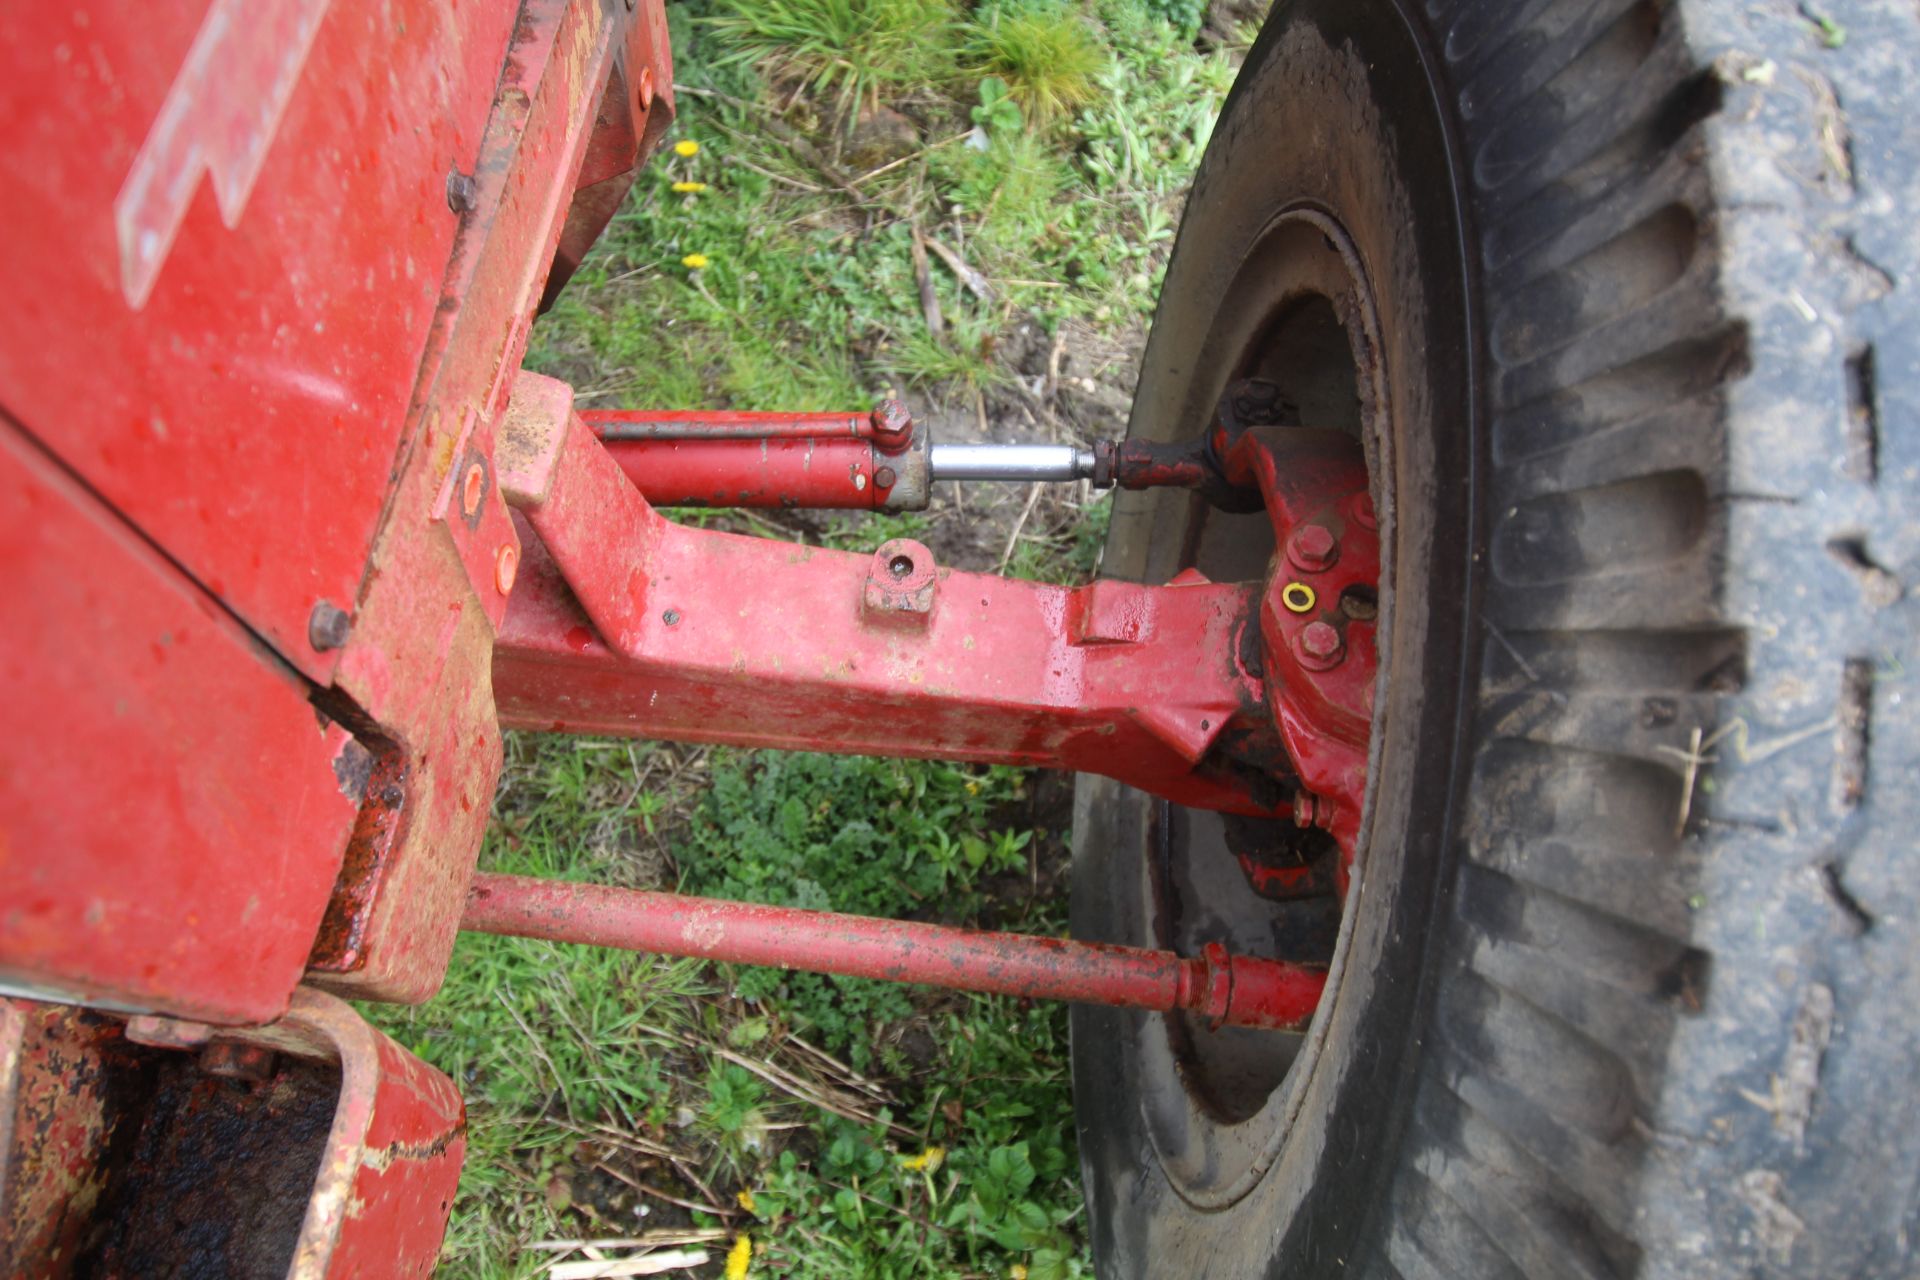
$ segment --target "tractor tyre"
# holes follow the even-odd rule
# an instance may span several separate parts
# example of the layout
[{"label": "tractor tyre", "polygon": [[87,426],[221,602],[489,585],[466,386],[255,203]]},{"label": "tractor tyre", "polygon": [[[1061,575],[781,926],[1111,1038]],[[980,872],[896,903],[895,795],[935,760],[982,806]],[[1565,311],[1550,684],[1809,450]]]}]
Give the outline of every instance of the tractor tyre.
[{"label": "tractor tyre", "polygon": [[[1344,901],[1272,903],[1251,894],[1222,821],[1086,776],[1077,791],[1071,920],[1076,937],[1196,952],[1204,942],[1330,965],[1328,992],[1303,1036],[1211,1029],[1189,1017],[1076,1006],[1072,1026],[1076,1108],[1094,1258],[1103,1278],[1908,1277],[1920,1270],[1920,716],[1908,705],[1920,676],[1920,235],[1919,10],[1885,0],[1834,8],[1760,0],[1282,0],[1249,53],[1195,180],[1144,359],[1129,432],[1156,441],[1198,434],[1236,378],[1274,383],[1302,424],[1345,426],[1364,443],[1381,533],[1380,669],[1358,869]],[[1103,573],[1154,582],[1194,565],[1216,580],[1259,579],[1273,547],[1263,516],[1214,513],[1184,492],[1118,494]]]}]

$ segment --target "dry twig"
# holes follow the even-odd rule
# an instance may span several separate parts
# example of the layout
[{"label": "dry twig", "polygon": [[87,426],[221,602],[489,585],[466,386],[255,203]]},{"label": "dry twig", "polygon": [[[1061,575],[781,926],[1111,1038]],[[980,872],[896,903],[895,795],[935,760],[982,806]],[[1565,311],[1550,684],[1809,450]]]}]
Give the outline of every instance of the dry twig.
[{"label": "dry twig", "polygon": [[926,250],[927,242],[918,224],[914,223],[911,228],[911,258],[922,312],[930,335],[937,343],[944,340],[945,324],[938,298],[933,284]]},{"label": "dry twig", "polygon": [[642,1194],[691,1211],[708,1213],[729,1221],[738,1216],[738,1210],[707,1203],[701,1203],[679,1197],[643,1182],[601,1160],[594,1167],[624,1183]]},{"label": "dry twig", "polygon": [[1013,556],[1022,532],[1036,505],[1042,489],[1042,482],[1034,482],[1030,487],[1026,501],[1008,536],[998,567],[997,572],[1004,575]]},{"label": "dry twig", "polygon": [[698,1249],[685,1249],[655,1252],[614,1259],[591,1259],[553,1264],[547,1273],[550,1280],[609,1280],[616,1278],[654,1275],[704,1266],[710,1261],[707,1251]]},{"label": "dry twig", "polygon": [[959,253],[930,236],[925,239],[926,246],[939,256],[953,273],[960,284],[982,301],[991,301],[993,295],[991,287],[985,276],[965,262]]},{"label": "dry twig", "polygon": [[690,1228],[662,1229],[624,1237],[560,1239],[532,1242],[524,1247],[537,1251],[568,1252],[587,1250],[655,1248],[705,1243],[729,1238],[732,1233],[727,1228]]},{"label": "dry twig", "polygon": [[862,183],[954,143],[965,139],[971,135],[971,129],[938,142],[933,143],[916,151],[851,178],[850,184],[856,187]]}]

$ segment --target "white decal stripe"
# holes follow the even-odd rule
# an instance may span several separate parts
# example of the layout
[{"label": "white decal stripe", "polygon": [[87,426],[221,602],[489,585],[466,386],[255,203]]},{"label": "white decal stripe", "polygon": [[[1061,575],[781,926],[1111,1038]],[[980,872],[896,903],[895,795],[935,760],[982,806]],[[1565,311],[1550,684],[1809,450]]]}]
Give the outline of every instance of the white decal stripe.
[{"label": "white decal stripe", "polygon": [[138,311],[146,302],[183,221],[203,171],[210,175],[222,220],[230,228],[236,226],[293,93],[330,0],[213,0],[186,60],[174,82],[116,200],[115,223],[121,259],[123,289],[129,305]]}]

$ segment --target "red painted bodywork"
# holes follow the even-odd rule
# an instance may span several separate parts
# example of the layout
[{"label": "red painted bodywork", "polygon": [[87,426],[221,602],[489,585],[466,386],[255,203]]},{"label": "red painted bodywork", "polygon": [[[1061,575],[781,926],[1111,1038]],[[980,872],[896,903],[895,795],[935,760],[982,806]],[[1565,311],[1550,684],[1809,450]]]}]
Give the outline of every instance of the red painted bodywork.
[{"label": "red painted bodywork", "polygon": [[[474,879],[463,924],[469,930],[750,964],[770,964],[888,981],[909,982],[1023,997],[1083,1001],[1157,1011],[1188,1010],[1221,1025],[1295,1030],[1311,1017],[1324,987],[1325,971],[1209,949],[1201,958],[1182,958],[1167,952],[710,899],[480,872]],[[795,948],[796,936],[809,940],[804,950]]]},{"label": "red painted bodywork", "polygon": [[0,681],[9,733],[0,736],[0,986],[110,1008],[164,1007],[203,1021],[243,1023],[276,1018],[301,974],[356,813],[350,778],[357,749],[343,728],[317,721],[302,681],[262,652],[257,642],[7,419],[0,416],[0,563],[8,567],[9,589],[0,596]]},{"label": "red painted bodywork", "polygon": [[[214,1048],[197,1062],[219,1080],[273,1051],[341,1067],[335,1122],[298,1242],[298,1275],[424,1274],[437,1248],[463,1148],[457,1091],[331,995],[418,1002],[437,991],[461,925],[1163,1010],[1184,1008],[1239,1025],[1298,1026],[1315,1008],[1323,975],[1255,958],[1142,952],[473,876],[500,765],[502,726],[1037,765],[1104,773],[1183,804],[1319,824],[1354,858],[1376,661],[1372,620],[1338,608],[1342,592],[1376,584],[1380,559],[1358,450],[1332,433],[1250,430],[1207,455],[1107,449],[1107,480],[1259,491],[1283,545],[1313,525],[1315,554],[1263,584],[1046,585],[951,570],[910,539],[857,555],[674,525],[649,503],[885,508],[923,445],[896,407],[873,415],[576,414],[566,385],[520,371],[531,323],[598,234],[673,116],[672,75],[661,0],[212,0],[160,7],[91,0],[33,9],[0,52],[0,182],[10,194],[0,262],[16,301],[0,318],[0,548],[11,588],[0,610],[0,690],[16,732],[0,735],[0,992],[110,1009],[116,1019],[16,1002],[0,1008],[7,1260],[76,1256],[66,1214],[91,1209],[118,1106],[88,1080],[140,1080],[152,1053]],[[1296,579],[1315,586],[1316,610],[1288,612],[1279,594]],[[680,439],[639,438],[646,423],[678,425]],[[37,1106],[31,1133],[9,1107]]]},{"label": "red painted bodywork", "polygon": [[[294,667],[325,680],[339,656],[308,645],[308,616],[319,599],[347,606],[359,593],[409,418],[409,403],[461,219],[447,206],[447,175],[473,172],[513,23],[515,6],[348,0],[285,0],[253,8],[230,0],[155,5],[134,0],[82,0],[42,6],[0,46],[0,188],[8,192],[0,268],[13,300],[0,314],[0,406]],[[180,220],[142,302],[128,298],[121,226],[129,212],[167,200],[179,188]],[[222,125],[235,114],[264,136],[251,189],[222,198],[223,175],[246,165],[251,139]],[[130,185],[144,146],[161,166],[159,186],[144,202]],[[303,56],[291,29],[309,12],[318,22]],[[276,121],[247,118],[284,96]],[[276,72],[291,61],[294,75],[276,96]]]},{"label": "red painted bodywork", "polygon": [[[0,643],[8,704],[24,721],[73,727],[54,748],[21,733],[0,739],[0,980],[14,989],[222,1021],[265,1021],[284,1008],[309,951],[322,981],[360,994],[419,1000],[438,987],[489,804],[500,751],[488,680],[493,631],[505,609],[496,562],[517,538],[491,479],[491,424],[504,403],[589,151],[601,171],[632,163],[665,126],[672,81],[656,2],[637,21],[591,0],[465,6],[274,0],[234,30],[231,0],[196,6],[54,5],[0,54],[0,169],[12,193],[0,264],[30,294],[0,322],[0,386],[10,457],[45,463],[33,485],[63,507],[33,528],[16,502],[5,549],[21,611],[59,600],[73,610],[11,618]],[[650,107],[598,100],[619,69],[645,65],[658,87]],[[131,208],[159,234],[148,274],[129,270],[123,231]],[[478,503],[454,506],[451,488],[476,463],[484,474]],[[324,605],[348,625],[317,649],[308,623]],[[355,817],[369,772],[383,781]],[[61,523],[98,529],[85,547]]]}]

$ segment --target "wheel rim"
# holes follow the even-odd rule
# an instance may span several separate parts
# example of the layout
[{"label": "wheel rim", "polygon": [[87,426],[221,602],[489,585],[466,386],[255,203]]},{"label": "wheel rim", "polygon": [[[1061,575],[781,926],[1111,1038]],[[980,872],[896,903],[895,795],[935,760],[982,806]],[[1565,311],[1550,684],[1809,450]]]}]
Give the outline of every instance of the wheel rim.
[{"label": "wheel rim", "polygon": [[[1197,1249],[1243,1274],[1304,1274],[1350,1254],[1364,1237],[1412,1109],[1435,979],[1436,911],[1457,859],[1466,701],[1477,643],[1472,627],[1479,503],[1481,350],[1473,284],[1476,255],[1441,63],[1412,4],[1300,0],[1278,8],[1249,55],[1195,182],[1144,357],[1129,433],[1144,440],[1173,441],[1207,419],[1275,309],[1247,299],[1260,283],[1248,264],[1288,214],[1337,217],[1356,248],[1381,313],[1378,378],[1385,390],[1367,440],[1383,557],[1378,604],[1380,668],[1366,762],[1361,874],[1340,924],[1327,990],[1290,1069],[1245,1120],[1225,1119],[1188,1085],[1163,1018],[1075,1009],[1075,1088],[1097,1261],[1121,1274],[1158,1274],[1168,1247]],[[1074,934],[1082,938],[1156,946],[1168,931],[1152,873],[1160,830],[1146,798],[1083,780],[1075,820]],[[1189,562],[1201,539],[1190,503],[1142,495],[1115,504],[1107,563],[1114,576],[1160,582]]]},{"label": "wheel rim", "polygon": [[[1356,436],[1370,461],[1387,449],[1390,405],[1378,371],[1379,321],[1372,290],[1347,232],[1327,210],[1302,206],[1283,211],[1254,243],[1222,299],[1208,343],[1232,354],[1221,361],[1236,380],[1256,379],[1277,388],[1279,424],[1336,427]],[[1164,1171],[1180,1194],[1200,1208],[1225,1207],[1244,1195],[1274,1163],[1326,1037],[1320,1016],[1299,1036],[1211,1027],[1182,1013],[1164,1017],[1142,1037],[1146,1068],[1180,1082],[1179,1091],[1145,1091],[1142,1114]],[[1251,825],[1160,803],[1156,808],[1151,889],[1156,928],[1164,945],[1192,951],[1211,941],[1274,958],[1330,966],[1323,1006],[1337,997],[1351,921],[1369,891],[1362,877],[1342,899],[1319,896],[1281,903],[1256,894],[1236,857]],[[1230,515],[1197,505],[1182,560],[1218,581],[1263,578],[1276,548],[1267,514]],[[1391,517],[1391,494],[1379,491],[1379,466],[1368,467],[1374,502],[1385,524]],[[1382,561],[1381,595],[1390,597],[1390,565]],[[1323,832],[1308,830],[1295,838],[1330,842]]]}]

